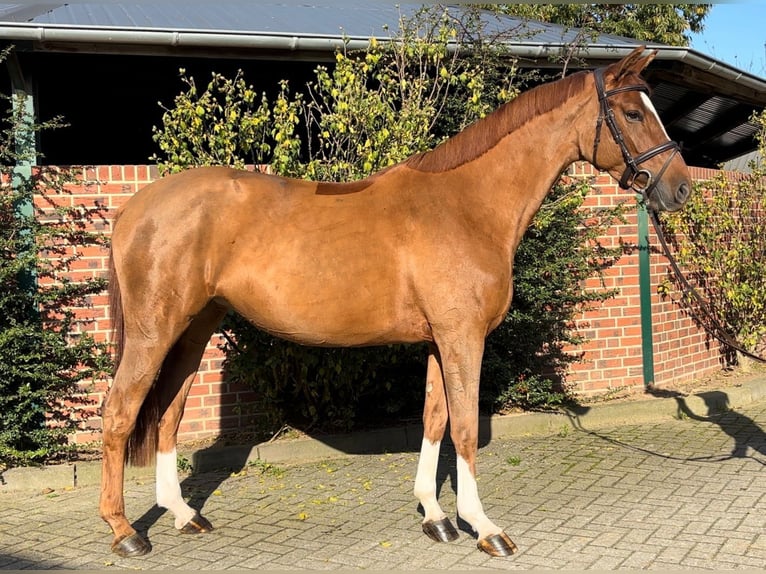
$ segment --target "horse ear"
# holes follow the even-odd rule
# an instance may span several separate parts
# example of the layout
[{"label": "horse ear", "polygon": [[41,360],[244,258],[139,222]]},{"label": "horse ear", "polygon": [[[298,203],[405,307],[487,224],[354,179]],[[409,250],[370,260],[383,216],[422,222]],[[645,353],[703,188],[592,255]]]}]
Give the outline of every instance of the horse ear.
[{"label": "horse ear", "polygon": [[656,56],[658,51],[654,50],[645,56],[642,56],[646,48],[645,46],[639,46],[621,60],[609,66],[607,70],[613,74],[617,81],[629,73],[640,74]]}]

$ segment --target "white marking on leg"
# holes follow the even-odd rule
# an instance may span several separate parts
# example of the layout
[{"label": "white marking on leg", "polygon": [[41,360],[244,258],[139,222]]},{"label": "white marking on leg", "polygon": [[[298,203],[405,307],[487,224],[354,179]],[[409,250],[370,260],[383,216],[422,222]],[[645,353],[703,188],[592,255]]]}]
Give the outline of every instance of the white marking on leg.
[{"label": "white marking on leg", "polygon": [[436,494],[436,475],[438,463],[440,447],[440,441],[432,442],[424,437],[422,443],[420,456],[419,457],[414,489],[414,493],[421,503],[425,513],[424,522],[440,520],[446,517],[446,515],[439,506]]},{"label": "white marking on leg", "polygon": [[491,522],[484,512],[482,504],[479,498],[477,483],[466,460],[458,454],[457,459],[458,487],[457,498],[457,504],[458,514],[471,525],[480,540],[494,534],[499,534],[503,530]]},{"label": "white marking on leg", "polygon": [[157,505],[171,511],[175,517],[175,527],[180,530],[195,516],[195,510],[188,506],[183,499],[177,471],[177,452],[175,448],[167,453],[156,452],[156,495]]}]

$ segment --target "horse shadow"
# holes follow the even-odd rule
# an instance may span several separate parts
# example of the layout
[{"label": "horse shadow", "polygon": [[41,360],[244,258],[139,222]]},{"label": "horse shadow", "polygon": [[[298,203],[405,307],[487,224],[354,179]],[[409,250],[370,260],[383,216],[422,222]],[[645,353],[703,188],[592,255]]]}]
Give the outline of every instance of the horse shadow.
[{"label": "horse shadow", "polygon": [[679,418],[686,417],[693,420],[715,424],[724,432],[732,438],[734,442],[729,458],[753,458],[766,466],[766,462],[759,460],[748,453],[752,450],[766,457],[766,433],[753,419],[731,408],[728,395],[721,391],[708,391],[695,395],[703,400],[707,412],[703,414],[695,413],[683,396],[674,396],[677,406],[677,411]]},{"label": "horse shadow", "polygon": [[[209,446],[195,452],[191,462],[191,470],[180,482],[182,494],[190,507],[204,515],[202,511],[206,503],[232,475],[253,467],[258,467],[258,458],[254,454],[256,446],[264,443],[230,444],[230,436],[222,435]],[[309,436],[338,452],[339,456],[352,455],[401,453],[418,453],[423,434],[422,424],[407,423],[404,440],[401,435],[401,427],[392,428],[387,441],[385,430],[375,433],[374,440],[356,441],[351,433],[343,434],[317,434]],[[442,445],[438,462],[436,477],[437,497],[445,487],[457,495],[456,453],[447,428]],[[133,527],[149,541],[149,530],[158,523],[168,511],[155,504],[133,522]],[[489,444],[492,438],[490,420],[486,415],[479,418],[479,449]],[[456,527],[468,534],[476,537],[470,525],[458,517]],[[420,514],[424,516],[424,511],[413,495],[413,502]],[[210,517],[215,527],[215,515]]]},{"label": "horse shadow", "polygon": [[[734,458],[749,458],[766,466],[766,433],[756,421],[732,408],[727,394],[720,390],[701,392],[693,396],[702,400],[704,412],[697,412],[699,401],[693,401],[695,406],[690,405],[687,395],[677,391],[652,388],[647,388],[647,393],[659,398],[672,398],[676,403],[676,416],[680,419],[686,418],[697,421],[716,425],[734,441],[731,452],[724,457],[716,456],[697,457],[685,460],[700,462],[718,461]],[[586,406],[575,406],[566,409],[566,413],[575,429],[601,438],[605,440],[667,458],[673,458],[626,444],[586,428],[582,419],[591,409]],[[765,456],[764,461],[752,455],[750,451]]]}]

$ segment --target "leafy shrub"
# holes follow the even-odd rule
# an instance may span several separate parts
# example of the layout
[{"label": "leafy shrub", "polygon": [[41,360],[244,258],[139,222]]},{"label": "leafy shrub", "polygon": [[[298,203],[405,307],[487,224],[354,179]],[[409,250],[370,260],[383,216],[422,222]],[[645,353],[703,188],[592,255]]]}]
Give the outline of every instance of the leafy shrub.
[{"label": "leafy shrub", "polygon": [[[683,210],[666,216],[663,221],[667,230],[674,235],[673,241],[678,261],[709,303],[711,310],[728,334],[736,339],[749,351],[763,350],[766,337],[766,273],[763,266],[766,255],[766,163],[766,111],[750,120],[761,127],[757,137],[760,160],[751,161],[749,173],[729,173],[721,171],[711,180],[697,183],[695,191]],[[667,281],[662,287],[663,293],[671,292]],[[734,362],[737,356],[733,355],[729,358]]]},{"label": "leafy shrub", "polygon": [[386,419],[411,414],[413,405],[418,409],[422,403],[425,372],[425,348],[419,345],[391,345],[386,347],[321,349],[298,345],[269,335],[255,328],[237,315],[228,316],[225,325],[236,337],[236,348],[228,347],[225,365],[227,379],[248,385],[257,392],[263,416],[262,423],[269,429],[278,429],[286,422],[301,429],[349,430],[364,420],[370,423],[380,423]]},{"label": "leafy shrub", "polygon": [[[108,365],[108,354],[88,336],[78,332],[78,323],[71,308],[83,305],[87,295],[99,292],[105,286],[98,279],[75,283],[64,276],[78,256],[72,245],[100,245],[103,238],[85,231],[84,221],[90,214],[75,207],[57,207],[56,196],[65,193],[66,186],[74,180],[74,174],[66,170],[30,167],[37,159],[22,147],[24,135],[31,138],[38,131],[62,126],[60,118],[38,124],[25,115],[23,102],[1,94],[0,99],[7,104],[4,129],[0,134],[0,467],[48,461],[67,451],[67,436],[77,428],[79,416],[76,407],[80,384],[102,371]],[[28,166],[23,172],[17,165]]]},{"label": "leafy shrub", "polygon": [[576,315],[590,306],[614,296],[617,290],[586,291],[581,288],[587,278],[598,275],[622,255],[622,248],[605,248],[597,241],[613,224],[623,219],[623,205],[606,209],[587,209],[582,206],[590,187],[589,182],[560,182],[554,187],[527,231],[516,253],[514,268],[514,293],[511,308],[504,321],[488,338],[485,353],[482,383],[482,400],[488,409],[499,409],[510,405],[528,408],[556,407],[573,399],[565,384],[567,366],[579,359],[577,355],[566,352],[564,347],[584,342],[573,326]]}]

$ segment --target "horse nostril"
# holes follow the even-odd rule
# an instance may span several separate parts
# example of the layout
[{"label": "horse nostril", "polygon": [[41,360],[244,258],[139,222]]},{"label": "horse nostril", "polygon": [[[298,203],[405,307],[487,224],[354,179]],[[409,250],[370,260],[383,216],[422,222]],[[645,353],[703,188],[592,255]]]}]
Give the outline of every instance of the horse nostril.
[{"label": "horse nostril", "polygon": [[676,198],[679,203],[684,203],[689,198],[691,191],[691,186],[687,182],[683,182],[678,188],[676,194]]}]

